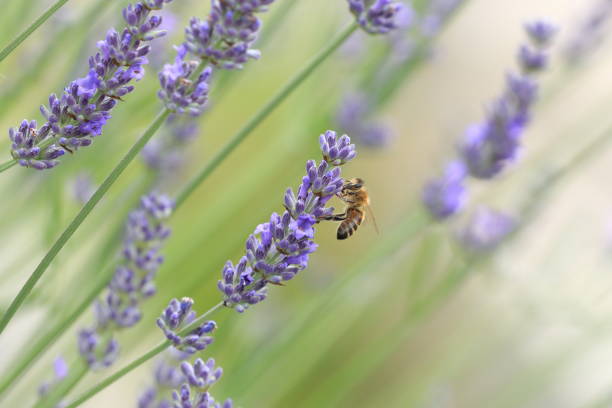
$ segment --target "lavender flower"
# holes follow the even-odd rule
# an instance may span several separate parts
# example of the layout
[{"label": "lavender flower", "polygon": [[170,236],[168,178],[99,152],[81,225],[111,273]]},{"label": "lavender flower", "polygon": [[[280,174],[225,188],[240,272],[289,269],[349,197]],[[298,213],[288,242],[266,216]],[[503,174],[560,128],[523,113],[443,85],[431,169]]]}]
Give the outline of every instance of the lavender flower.
[{"label": "lavender flower", "polygon": [[181,114],[187,113],[193,116],[199,116],[203,111],[208,98],[208,82],[212,73],[212,68],[207,67],[199,74],[195,80],[190,79],[197,70],[199,65],[198,61],[183,61],[186,52],[181,48],[174,64],[166,64],[163,69],[159,74],[159,78],[161,86],[158,96],[164,101],[167,108],[173,112]]},{"label": "lavender flower", "polygon": [[571,37],[565,48],[565,55],[566,61],[570,64],[575,65],[585,60],[588,55],[593,53],[602,43],[610,28],[610,24],[612,16],[612,1],[608,0],[599,0],[598,4],[590,10],[588,15]]},{"label": "lavender flower", "polygon": [[[186,327],[196,319],[196,315],[192,308],[194,301],[188,297],[181,300],[172,299],[157,321],[164,334],[173,344],[168,357],[158,365],[155,374],[155,386],[146,390],[139,400],[139,408],[184,408],[221,407],[208,392],[209,388],[218,381],[222,374],[222,369],[215,366],[214,360],[210,359],[205,362],[198,357],[193,365],[184,360],[202,350],[212,342],[212,337],[208,336],[216,327],[216,323],[212,321],[204,322],[187,334],[182,336],[178,333]],[[174,389],[171,401],[166,393],[170,389]],[[231,400],[227,400],[222,407],[232,407]]]},{"label": "lavender flower", "polygon": [[172,174],[182,166],[185,161],[185,149],[188,144],[193,141],[199,130],[197,123],[191,120],[186,121],[180,120],[180,116],[172,115],[167,121],[168,126],[164,135],[158,138],[152,140],[142,149],[142,158],[148,167],[162,176]]},{"label": "lavender flower", "polygon": [[41,112],[47,121],[38,129],[36,121],[23,121],[19,128],[9,130],[9,136],[12,143],[11,153],[21,166],[42,170],[52,168],[59,164],[58,158],[67,151],[71,152],[90,145],[94,137],[101,135],[104,124],[111,118],[111,111],[119,100],[133,90],[132,81],[141,79],[144,74],[143,66],[148,63],[147,56],[151,47],[145,43],[164,35],[165,31],[157,30],[161,23],[161,17],[149,14],[173,0],[143,0],[122,10],[127,27],[120,33],[111,28],[107,33],[105,40],[98,42],[99,52],[89,59],[89,71],[86,76],[75,80],[68,85],[61,96],[51,94],[49,98],[49,106],[41,106]]},{"label": "lavender flower", "polygon": [[181,370],[187,381],[181,386],[180,390],[173,391],[174,408],[231,408],[233,405],[231,399],[226,400],[223,404],[217,403],[208,391],[211,386],[219,380],[223,372],[220,367],[215,367],[215,361],[211,358],[205,362],[198,358],[193,365],[187,362],[181,363]]},{"label": "lavender flower", "polygon": [[249,306],[260,302],[266,298],[268,284],[280,284],[293,278],[299,272],[307,267],[310,253],[316,251],[317,245],[314,241],[314,227],[318,220],[333,213],[333,208],[325,205],[330,199],[341,191],[343,184],[340,167],[355,157],[355,147],[351,144],[348,136],[338,137],[334,131],[328,131],[320,137],[320,146],[324,159],[318,164],[310,159],[306,164],[306,173],[296,193],[290,188],[286,191],[284,199],[285,210],[281,215],[273,213],[268,222],[259,225],[246,241],[246,253],[236,265],[228,261],[222,271],[222,278],[218,283],[218,288],[224,295],[224,305],[242,312]]},{"label": "lavender flower", "polygon": [[[211,0],[211,10],[207,19],[192,18],[186,29],[185,42],[176,48],[178,55],[174,63],[166,65],[159,75],[162,90],[157,94],[169,110],[179,113],[188,113],[196,116],[203,112],[208,96],[208,83],[213,69],[241,69],[248,60],[260,58],[260,51],[251,48],[262,23],[254,14],[265,11],[267,6],[275,0]],[[191,79],[197,75],[197,80]]]},{"label": "lavender flower", "polygon": [[67,377],[69,368],[66,362],[63,357],[59,356],[54,360],[53,369],[54,367],[54,377],[51,381],[47,381],[41,384],[41,385],[38,389],[38,393],[39,397],[43,398],[48,395],[50,391],[60,383]]},{"label": "lavender flower", "polygon": [[96,189],[95,185],[92,178],[90,174],[86,173],[79,173],[75,178],[72,183],[72,191],[73,195],[77,202],[84,204],[88,201],[94,193]]},{"label": "lavender flower", "polygon": [[140,207],[129,214],[127,224],[123,252],[123,262],[116,268],[114,276],[108,286],[106,295],[95,303],[96,322],[94,327],[84,329],[79,332],[79,349],[82,356],[93,370],[111,365],[118,355],[119,345],[112,336],[113,330],[131,327],[140,321],[142,315],[138,304],[155,293],[154,277],[163,260],[159,252],[164,241],[171,234],[169,229],[162,222],[171,215],[173,207],[173,201],[166,196],[151,193],[141,198]]},{"label": "lavender flower", "polygon": [[371,34],[385,34],[397,28],[399,24],[398,17],[409,12],[408,6],[399,2],[392,0],[348,0],[350,12],[356,17],[357,21],[364,30]]},{"label": "lavender flower", "polygon": [[186,380],[179,367],[181,361],[188,357],[188,354],[179,352],[172,347],[166,354],[168,355],[156,365],[154,373],[154,385],[146,389],[140,397],[138,401],[138,408],[173,408],[170,392],[166,395],[167,390],[176,389],[180,387]]},{"label": "lavender flower", "polygon": [[462,162],[456,161],[448,164],[442,177],[431,181],[425,185],[423,192],[423,200],[427,209],[434,218],[438,220],[443,220],[453,215],[461,210],[465,203],[467,196],[467,192],[465,187],[466,169]]},{"label": "lavender flower", "polygon": [[157,324],[164,333],[167,339],[173,343],[173,347],[189,355],[205,349],[214,340],[208,335],[217,328],[215,321],[207,321],[190,331],[188,334],[181,336],[178,332],[195,320],[195,312],[192,310],[193,300],[189,298],[183,298],[180,302],[176,299],[172,299],[168,306],[157,320]]},{"label": "lavender flower", "polygon": [[516,227],[516,222],[514,218],[493,210],[484,207],[478,209],[468,222],[467,226],[461,232],[459,236],[460,240],[465,247],[473,251],[488,251],[493,249],[499,245]]},{"label": "lavender flower", "polygon": [[354,92],[346,95],[337,112],[336,117],[336,121],[340,129],[352,135],[353,139],[366,146],[378,148],[383,147],[388,145],[392,136],[391,130],[385,125],[374,120],[368,118],[373,109],[367,97],[364,93]]},{"label": "lavender flower", "polygon": [[420,30],[425,36],[432,37],[437,34],[444,23],[455,10],[462,4],[464,0],[431,0],[429,3],[426,11],[420,22]]},{"label": "lavender flower", "polygon": [[461,155],[473,177],[487,179],[498,175],[517,155],[520,145],[521,136],[529,122],[531,109],[537,97],[538,85],[532,75],[546,68],[547,56],[545,49],[555,32],[555,27],[545,22],[540,21],[525,25],[532,43],[519,48],[519,61],[522,70],[521,74],[510,74],[507,78],[505,91],[492,105],[484,122],[471,126],[466,133],[466,137],[461,147]]}]

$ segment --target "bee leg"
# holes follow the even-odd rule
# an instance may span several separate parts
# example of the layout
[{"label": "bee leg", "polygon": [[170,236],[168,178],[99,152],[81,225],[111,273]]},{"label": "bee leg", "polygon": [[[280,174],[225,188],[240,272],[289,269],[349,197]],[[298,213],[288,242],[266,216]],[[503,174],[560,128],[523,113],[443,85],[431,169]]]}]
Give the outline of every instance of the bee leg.
[{"label": "bee leg", "polygon": [[345,213],[340,213],[338,214],[333,214],[326,216],[318,217],[319,220],[336,221],[342,221],[346,219],[347,218],[347,214]]}]

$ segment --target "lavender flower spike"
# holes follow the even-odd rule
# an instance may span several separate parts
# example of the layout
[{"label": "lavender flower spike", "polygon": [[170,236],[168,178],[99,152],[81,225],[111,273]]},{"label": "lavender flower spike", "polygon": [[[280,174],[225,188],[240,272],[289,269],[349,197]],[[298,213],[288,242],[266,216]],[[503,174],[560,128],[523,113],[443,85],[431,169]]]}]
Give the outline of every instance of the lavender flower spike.
[{"label": "lavender flower spike", "polygon": [[241,69],[246,62],[251,59],[256,59],[260,58],[260,52],[251,48],[261,26],[261,21],[254,14],[266,11],[266,6],[272,4],[275,0],[252,0],[248,1],[236,0],[211,0],[211,13],[206,21],[195,18],[191,20],[186,30],[186,40],[184,44],[189,53],[204,59],[214,66],[223,69]]},{"label": "lavender flower spike", "polygon": [[371,34],[385,34],[399,27],[399,20],[398,16],[401,14],[412,13],[408,6],[400,2],[392,0],[348,0],[350,12],[356,17],[357,21],[364,30]]},{"label": "lavender flower spike", "polygon": [[268,222],[259,225],[246,241],[245,254],[236,265],[228,261],[222,271],[222,277],[218,284],[219,290],[223,293],[225,306],[235,308],[237,312],[242,312],[251,305],[257,304],[266,298],[268,284],[280,284],[291,279],[308,265],[309,255],[316,250],[317,245],[314,241],[315,226],[319,218],[333,214],[333,208],[325,205],[333,196],[340,192],[343,185],[340,167],[353,159],[357,154],[347,135],[339,137],[331,130],[320,136],[320,144],[323,160],[318,164],[310,159],[306,164],[306,174],[297,190],[297,194],[290,188],[286,191],[284,199],[285,210],[281,215],[273,213]]},{"label": "lavender flower spike", "polygon": [[[202,408],[209,407],[232,408],[232,401],[228,399],[223,405],[216,403],[208,391],[211,386],[219,380],[222,374],[222,369],[215,366],[214,360],[210,359],[205,362],[198,357],[192,365],[185,360],[192,355],[202,350],[212,342],[212,337],[204,335],[211,333],[216,327],[216,323],[212,321],[205,322],[185,336],[180,336],[177,332],[183,329],[196,319],[195,313],[192,309],[193,300],[187,297],[180,300],[172,299],[157,322],[166,337],[173,342],[169,355],[173,359],[171,363],[163,362],[158,366],[155,375],[156,385],[146,390],[139,400],[139,408]],[[171,401],[168,389],[173,389]],[[199,343],[203,347],[196,347]]]},{"label": "lavender flower spike", "polygon": [[462,157],[468,168],[471,176],[483,179],[488,179],[497,175],[517,156],[522,136],[530,120],[530,111],[537,97],[538,85],[533,75],[543,70],[547,64],[546,48],[550,43],[556,29],[548,23],[541,21],[537,21],[524,26],[530,39],[530,44],[524,45],[520,48],[518,57],[521,70],[520,74],[511,74],[507,76],[505,92],[492,105],[484,121],[469,128],[464,141],[460,149]]},{"label": "lavender flower spike", "polygon": [[468,224],[460,234],[459,238],[463,245],[468,249],[479,252],[492,250],[500,244],[516,227],[517,223],[515,219],[507,215],[483,207],[478,209],[468,222]]},{"label": "lavender flower spike", "polygon": [[275,0],[211,0],[211,10],[207,19],[192,18],[185,31],[185,42],[176,48],[178,54],[174,64],[165,65],[159,76],[161,87],[158,95],[170,111],[178,113],[188,113],[195,117],[203,112],[208,96],[208,82],[214,69],[241,69],[248,60],[259,58],[260,52],[251,48],[261,26],[261,22],[254,13],[266,11],[265,7]]},{"label": "lavender flower spike", "polygon": [[52,168],[59,164],[58,158],[67,151],[71,153],[81,147],[89,146],[94,138],[102,133],[102,128],[111,116],[111,112],[117,102],[134,89],[131,81],[141,79],[144,74],[143,66],[148,63],[147,56],[151,47],[145,43],[164,35],[164,31],[156,29],[161,25],[161,17],[154,15],[150,17],[151,11],[160,9],[173,0],[143,0],[133,5],[129,5],[122,11],[126,26],[120,34],[112,28],[107,33],[106,38],[97,44],[99,51],[89,59],[89,71],[86,76],[72,81],[64,90],[62,96],[51,94],[49,98],[49,106],[41,106],[41,112],[47,121],[38,129],[35,121],[23,121],[19,128],[9,130],[9,136],[12,143],[11,154],[22,166],[40,170]]},{"label": "lavender flower spike", "polygon": [[423,191],[423,200],[427,209],[434,218],[438,220],[443,220],[453,215],[461,210],[465,203],[467,196],[467,192],[464,184],[467,173],[465,167],[462,162],[455,161],[447,165],[444,175],[441,178],[433,180],[426,184]]},{"label": "lavender flower spike", "polygon": [[164,225],[163,221],[170,216],[174,205],[171,199],[164,195],[152,193],[142,196],[140,206],[128,215],[123,252],[123,262],[118,266],[104,296],[94,304],[95,308],[96,322],[94,326],[79,331],[79,350],[81,355],[92,369],[96,369],[109,366],[115,361],[119,351],[119,345],[112,335],[115,330],[132,327],[140,321],[142,314],[139,307],[141,302],[155,293],[154,279],[157,271],[163,261],[163,257],[159,254],[162,244],[170,234],[169,228]]},{"label": "lavender flower spike", "polygon": [[192,310],[193,300],[189,298],[183,298],[180,302],[176,299],[172,299],[168,306],[157,320],[157,324],[164,333],[167,339],[173,343],[174,348],[190,355],[203,350],[214,340],[208,335],[217,328],[215,321],[207,321],[192,330],[186,336],[182,336],[176,333],[191,323],[195,318],[195,312]]},{"label": "lavender flower spike", "polygon": [[185,49],[179,49],[179,53],[174,64],[167,64],[159,74],[161,88],[158,94],[159,98],[163,100],[166,106],[170,111],[182,114],[188,113],[192,116],[199,116],[203,111],[208,98],[208,82],[212,73],[212,68],[206,67],[194,80],[190,79],[198,68],[199,64],[197,61],[183,61],[186,54]]},{"label": "lavender flower spike", "polygon": [[173,391],[174,408],[232,408],[233,404],[229,398],[222,404],[215,401],[208,391],[211,386],[219,380],[223,372],[220,367],[215,367],[215,360],[211,358],[205,362],[201,359],[197,359],[193,365],[187,362],[181,363],[181,370],[187,381],[181,387],[179,391]]}]

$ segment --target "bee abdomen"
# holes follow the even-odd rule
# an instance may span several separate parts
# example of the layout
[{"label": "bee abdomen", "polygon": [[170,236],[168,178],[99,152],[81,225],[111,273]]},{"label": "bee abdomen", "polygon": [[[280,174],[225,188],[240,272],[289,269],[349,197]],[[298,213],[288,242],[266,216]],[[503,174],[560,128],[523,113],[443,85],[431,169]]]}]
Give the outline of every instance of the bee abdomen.
[{"label": "bee abdomen", "polygon": [[347,212],[347,219],[342,222],[339,226],[337,232],[337,240],[343,240],[354,234],[358,227],[363,221],[363,213],[356,209],[350,209]]}]

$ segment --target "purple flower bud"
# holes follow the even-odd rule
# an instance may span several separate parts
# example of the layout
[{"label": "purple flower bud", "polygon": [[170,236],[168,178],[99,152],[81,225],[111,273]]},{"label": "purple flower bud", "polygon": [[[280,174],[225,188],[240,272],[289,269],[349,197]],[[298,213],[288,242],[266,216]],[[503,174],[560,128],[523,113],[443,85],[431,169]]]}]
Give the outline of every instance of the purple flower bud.
[{"label": "purple flower bud", "polygon": [[466,174],[465,166],[460,162],[456,161],[448,164],[442,177],[431,181],[424,187],[423,196],[423,200],[426,207],[432,216],[438,220],[443,220],[453,215],[462,209],[467,197],[467,192],[464,185]]}]

